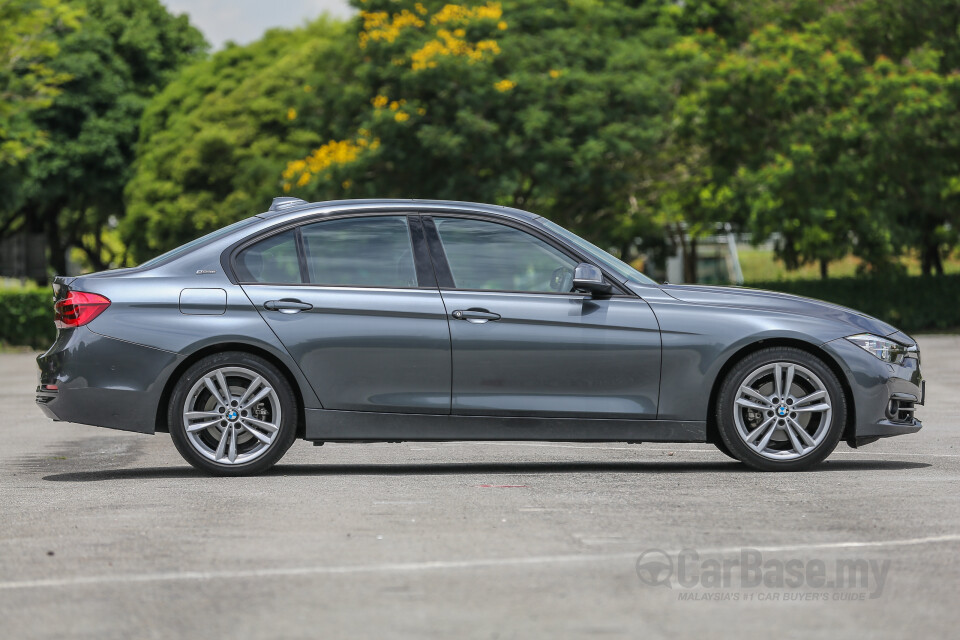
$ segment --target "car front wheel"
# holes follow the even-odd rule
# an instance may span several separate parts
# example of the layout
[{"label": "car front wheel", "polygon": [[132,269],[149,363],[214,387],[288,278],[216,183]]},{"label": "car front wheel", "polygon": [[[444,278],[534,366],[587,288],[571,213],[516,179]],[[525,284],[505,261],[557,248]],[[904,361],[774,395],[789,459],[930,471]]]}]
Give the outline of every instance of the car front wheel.
[{"label": "car front wheel", "polygon": [[168,408],[169,430],[176,447],[187,462],[199,469],[215,475],[236,476],[260,473],[274,465],[291,446],[296,436],[297,406],[290,386],[280,371],[263,358],[243,352],[226,352],[205,357],[186,370],[176,384]]},{"label": "car front wheel", "polygon": [[790,347],[771,347],[752,353],[735,365],[724,380],[717,401],[717,424],[723,443],[737,459],[755,469],[773,471],[797,471],[809,468],[825,459],[837,447],[846,421],[847,409],[844,392],[835,374],[822,360],[803,350]]}]

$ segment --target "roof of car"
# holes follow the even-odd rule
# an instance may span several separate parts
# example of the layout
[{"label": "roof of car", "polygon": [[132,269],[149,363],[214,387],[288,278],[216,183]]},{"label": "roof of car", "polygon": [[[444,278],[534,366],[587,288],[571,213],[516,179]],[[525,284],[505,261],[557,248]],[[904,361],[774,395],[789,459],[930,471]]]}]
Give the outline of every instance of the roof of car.
[{"label": "roof of car", "polygon": [[479,203],[441,200],[394,199],[366,199],[340,200],[310,203],[304,202],[298,203],[292,199],[284,200],[280,206],[259,214],[259,218],[273,220],[294,220],[301,217],[349,212],[354,211],[358,212],[370,210],[408,212],[450,212],[463,211],[526,220],[534,220],[542,216],[514,208]]}]

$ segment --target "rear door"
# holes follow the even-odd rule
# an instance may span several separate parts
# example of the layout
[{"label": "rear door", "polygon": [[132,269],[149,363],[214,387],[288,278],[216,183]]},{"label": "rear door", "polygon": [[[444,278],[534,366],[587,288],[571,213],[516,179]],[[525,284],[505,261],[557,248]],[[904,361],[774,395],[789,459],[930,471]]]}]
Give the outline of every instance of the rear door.
[{"label": "rear door", "polygon": [[659,390],[661,346],[658,322],[647,303],[633,294],[596,298],[572,291],[572,275],[581,259],[563,246],[519,223],[462,217],[433,216],[423,218],[449,319],[452,342],[452,414],[475,415],[656,419]]},{"label": "rear door", "polygon": [[373,214],[326,219],[283,230],[239,250],[233,264],[243,289],[310,381],[325,409],[412,413],[450,413],[450,340],[445,311],[426,250],[420,219],[417,215]]}]

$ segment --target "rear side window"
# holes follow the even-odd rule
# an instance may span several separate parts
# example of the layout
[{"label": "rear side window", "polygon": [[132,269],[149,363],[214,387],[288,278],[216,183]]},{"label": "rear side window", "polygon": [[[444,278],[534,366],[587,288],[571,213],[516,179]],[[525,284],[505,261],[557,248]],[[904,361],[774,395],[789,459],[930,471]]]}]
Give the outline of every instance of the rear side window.
[{"label": "rear side window", "polygon": [[406,216],[384,216],[380,217],[364,217],[325,221],[304,226],[301,230],[308,274],[312,284],[326,285],[383,287],[388,288],[417,288],[417,280],[410,234]]},{"label": "rear side window", "polygon": [[252,282],[286,284],[302,284],[295,231],[289,230],[269,237],[243,250],[238,256],[236,262],[237,274],[241,282]]}]

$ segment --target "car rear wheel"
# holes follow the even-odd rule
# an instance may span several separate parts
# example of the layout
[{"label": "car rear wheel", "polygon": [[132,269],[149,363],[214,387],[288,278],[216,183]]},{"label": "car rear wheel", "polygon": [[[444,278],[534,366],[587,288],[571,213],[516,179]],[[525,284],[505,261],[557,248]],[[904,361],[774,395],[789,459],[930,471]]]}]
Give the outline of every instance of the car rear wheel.
[{"label": "car rear wheel", "polygon": [[176,384],[168,407],[169,429],[175,445],[185,460],[198,469],[217,475],[236,476],[260,473],[274,465],[291,446],[296,436],[297,406],[292,390],[281,372],[269,362],[257,356],[241,352],[227,352],[203,358],[188,369]]},{"label": "car rear wheel", "polygon": [[823,361],[806,351],[790,347],[772,347],[753,353],[735,365],[722,384],[717,403],[717,424],[722,442],[732,455],[747,465],[760,470],[796,471],[806,469],[822,461],[834,450],[840,439],[846,420],[846,399],[837,377]]}]

